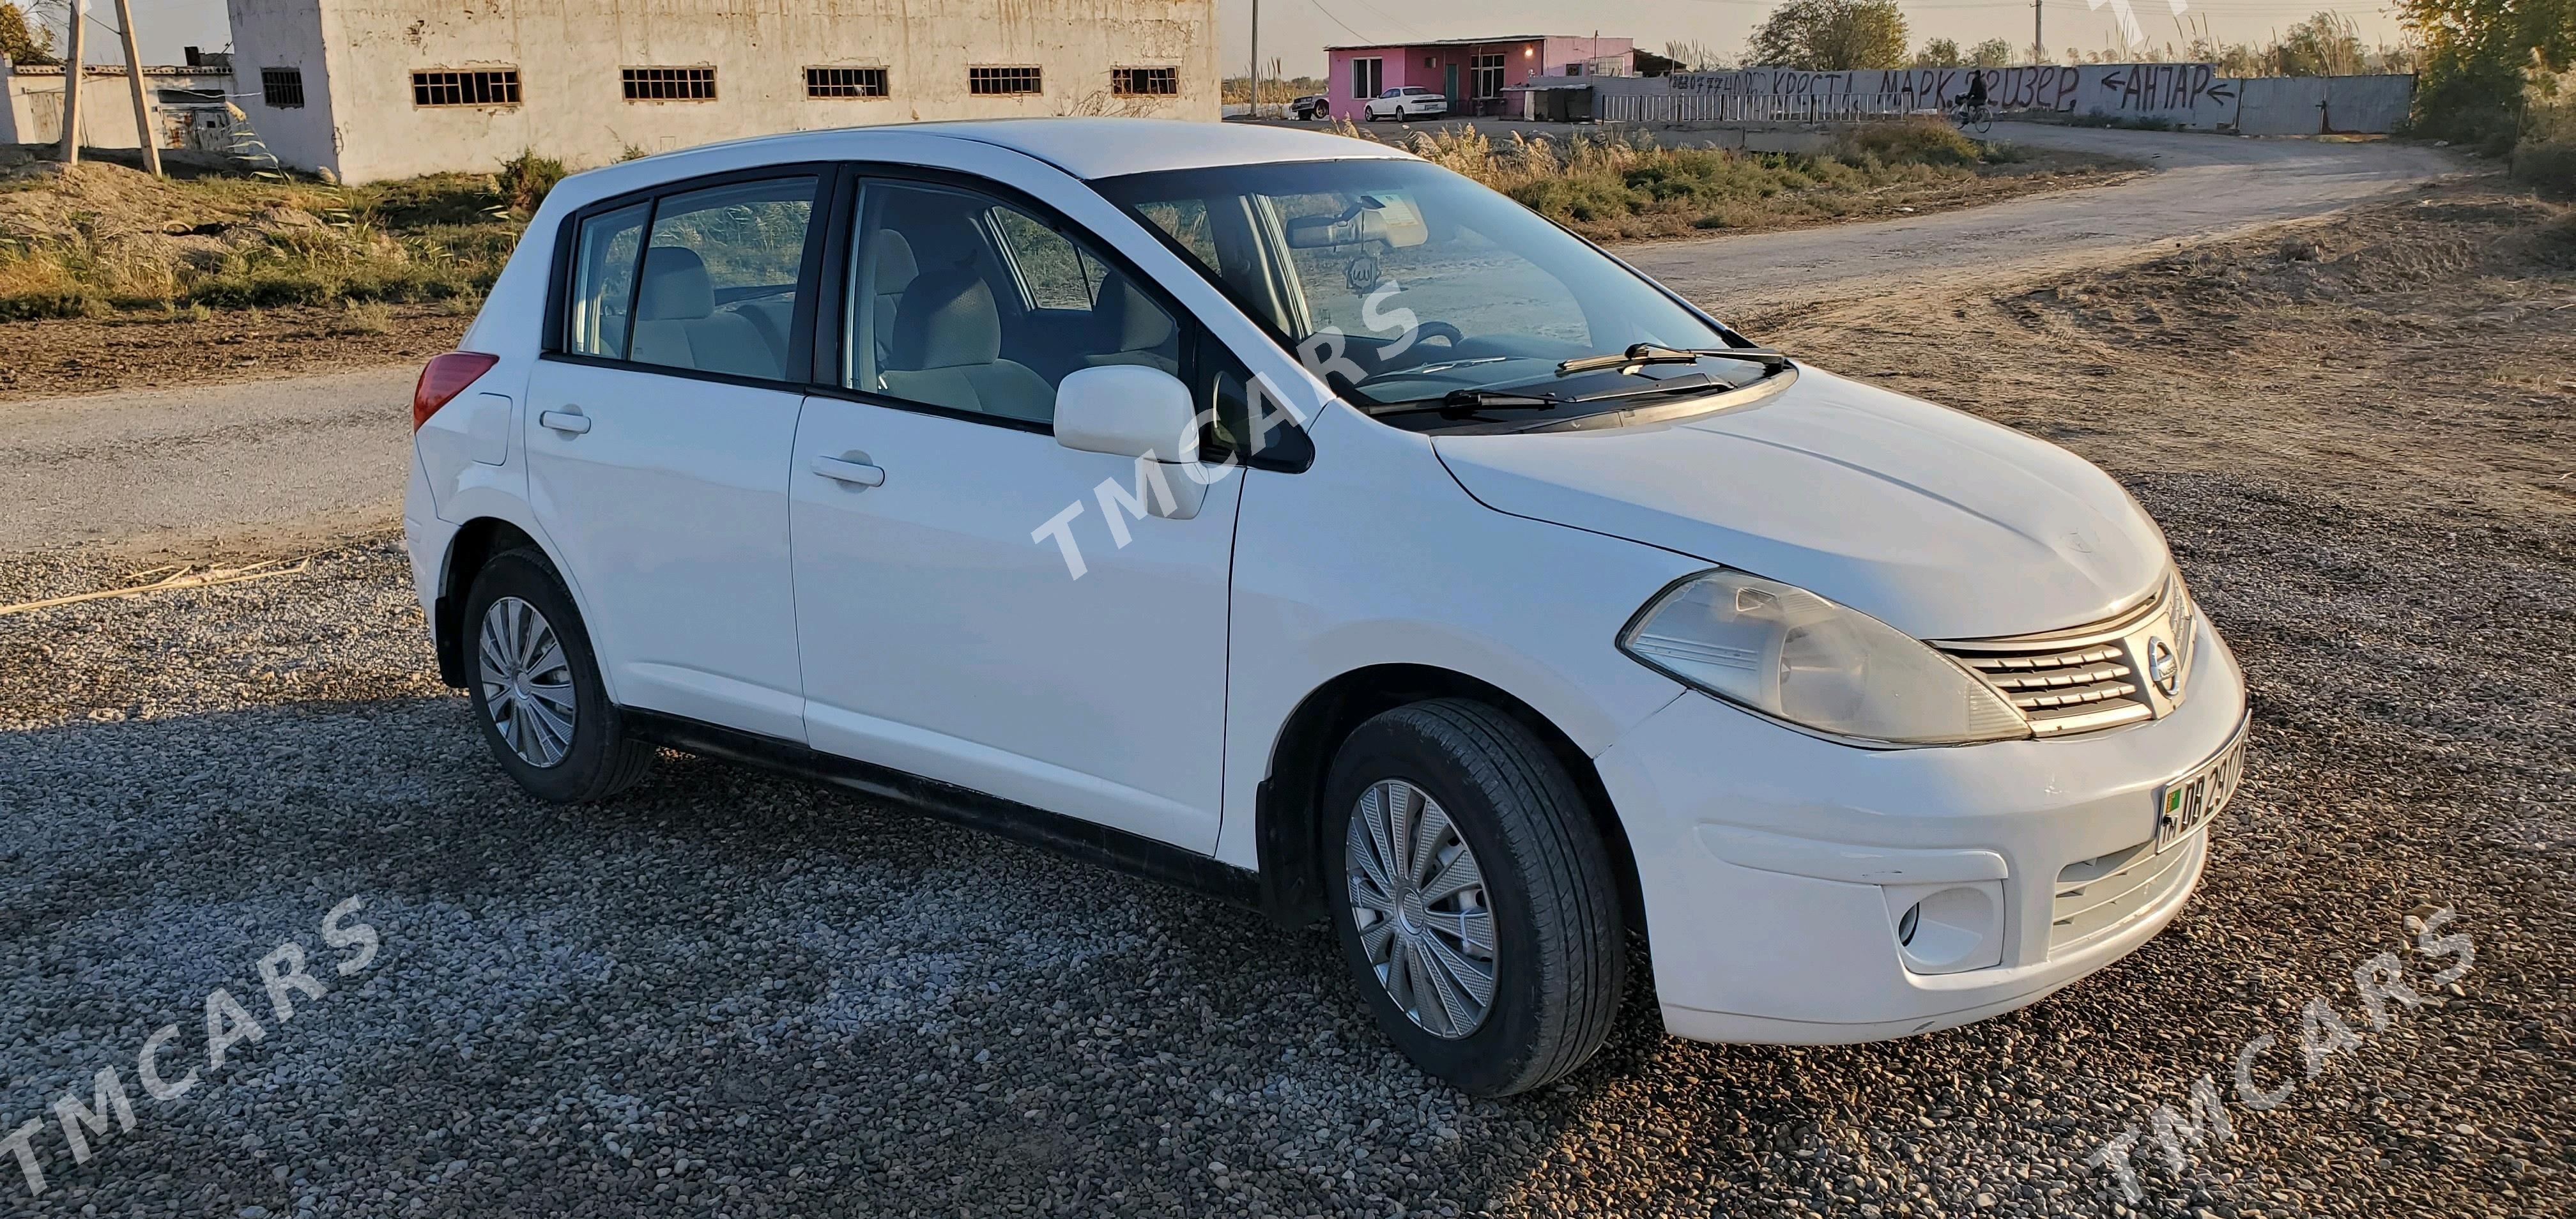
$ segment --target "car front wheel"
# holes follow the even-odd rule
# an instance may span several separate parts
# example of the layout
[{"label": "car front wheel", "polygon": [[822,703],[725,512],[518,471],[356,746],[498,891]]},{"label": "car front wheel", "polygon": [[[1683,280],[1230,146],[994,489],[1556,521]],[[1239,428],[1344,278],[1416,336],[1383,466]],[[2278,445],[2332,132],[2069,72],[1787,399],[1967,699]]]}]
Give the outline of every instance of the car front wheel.
[{"label": "car front wheel", "polygon": [[1422,1069],[1473,1095],[1502,1096],[1537,1088],[1576,1069],[1604,1044],[1625,983],[1624,926],[1611,858],[1579,788],[1545,743],[1520,722],[1481,702],[1443,698],[1390,710],[1356,728],[1336,756],[1326,790],[1327,863],[1342,950],[1383,1032]]},{"label": "car front wheel", "polygon": [[559,576],[540,551],[524,548],[493,556],[478,573],[469,592],[462,621],[468,694],[476,722],[495,760],[529,793],[554,803],[604,800],[641,780],[656,753],[652,746],[627,737],[618,708],[607,698],[587,632]]}]

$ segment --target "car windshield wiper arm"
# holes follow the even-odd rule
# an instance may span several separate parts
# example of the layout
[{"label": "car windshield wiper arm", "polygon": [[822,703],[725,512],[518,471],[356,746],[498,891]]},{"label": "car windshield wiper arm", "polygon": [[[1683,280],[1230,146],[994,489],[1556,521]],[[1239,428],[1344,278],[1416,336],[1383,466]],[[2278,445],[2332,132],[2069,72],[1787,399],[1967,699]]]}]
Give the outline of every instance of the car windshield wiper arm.
[{"label": "car windshield wiper arm", "polygon": [[1398,403],[1368,408],[1366,413],[1378,417],[1438,411],[1462,413],[1489,407],[1551,409],[1560,404],[1581,399],[1568,399],[1552,394],[1530,394],[1506,391],[1461,388],[1450,391],[1439,398]]},{"label": "car windshield wiper arm", "polygon": [[1774,349],[1756,347],[1736,348],[1676,349],[1643,342],[1629,346],[1623,353],[1580,358],[1560,362],[1555,371],[1559,377],[1582,372],[1644,364],[1694,362],[1703,357],[1740,359],[1761,363],[1768,369],[1776,370],[1789,364],[1789,357]]}]

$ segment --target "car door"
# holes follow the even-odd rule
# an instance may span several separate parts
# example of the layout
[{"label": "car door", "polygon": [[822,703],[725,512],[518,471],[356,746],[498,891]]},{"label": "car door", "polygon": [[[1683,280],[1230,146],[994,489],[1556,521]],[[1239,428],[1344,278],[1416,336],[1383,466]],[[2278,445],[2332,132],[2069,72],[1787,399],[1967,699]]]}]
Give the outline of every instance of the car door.
[{"label": "car door", "polygon": [[1229,570],[1240,478],[1217,479],[1189,520],[1142,515],[1136,461],[1062,447],[1051,432],[1055,384],[1072,371],[1111,363],[1180,370],[1186,337],[1172,308],[1031,202],[964,186],[878,176],[861,185],[845,255],[836,257],[853,289],[837,297],[841,390],[809,397],[796,438],[790,514],[810,745],[1199,851],[1214,850],[1220,797]]},{"label": "car door", "polygon": [[621,703],[794,740],[804,735],[789,538],[787,470],[803,393],[787,370],[811,359],[799,328],[819,262],[812,216],[827,175],[811,170],[733,176],[588,210],[574,218],[564,293],[552,309],[562,324],[530,376],[526,438],[530,502],[578,595],[610,694]]}]

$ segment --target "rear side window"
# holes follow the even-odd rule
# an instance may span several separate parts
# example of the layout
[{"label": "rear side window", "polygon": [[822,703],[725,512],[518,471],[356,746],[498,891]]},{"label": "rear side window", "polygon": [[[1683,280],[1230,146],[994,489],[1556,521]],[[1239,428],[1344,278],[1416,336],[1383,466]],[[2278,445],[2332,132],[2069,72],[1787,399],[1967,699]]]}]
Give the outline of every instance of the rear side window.
[{"label": "rear side window", "polygon": [[786,381],[796,307],[819,179],[802,176],[723,185],[684,192],[587,218],[579,225],[565,337],[566,351],[666,367]]},{"label": "rear side window", "polygon": [[649,214],[649,204],[640,204],[588,218],[579,227],[565,347],[571,353],[614,358],[624,358],[628,315],[633,296],[635,264]]}]

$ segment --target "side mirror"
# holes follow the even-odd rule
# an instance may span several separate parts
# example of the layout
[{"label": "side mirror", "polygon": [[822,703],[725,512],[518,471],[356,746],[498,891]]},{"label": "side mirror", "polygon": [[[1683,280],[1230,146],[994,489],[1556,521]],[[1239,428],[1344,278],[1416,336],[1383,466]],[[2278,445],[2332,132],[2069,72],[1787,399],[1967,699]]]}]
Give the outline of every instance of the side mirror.
[{"label": "side mirror", "polygon": [[1199,437],[1197,413],[1189,389],[1172,374],[1141,365],[1115,365],[1080,369],[1066,376],[1057,389],[1053,427],[1060,446],[1135,459],[1135,493],[1151,516],[1188,520],[1196,516],[1207,489],[1196,476]]}]

